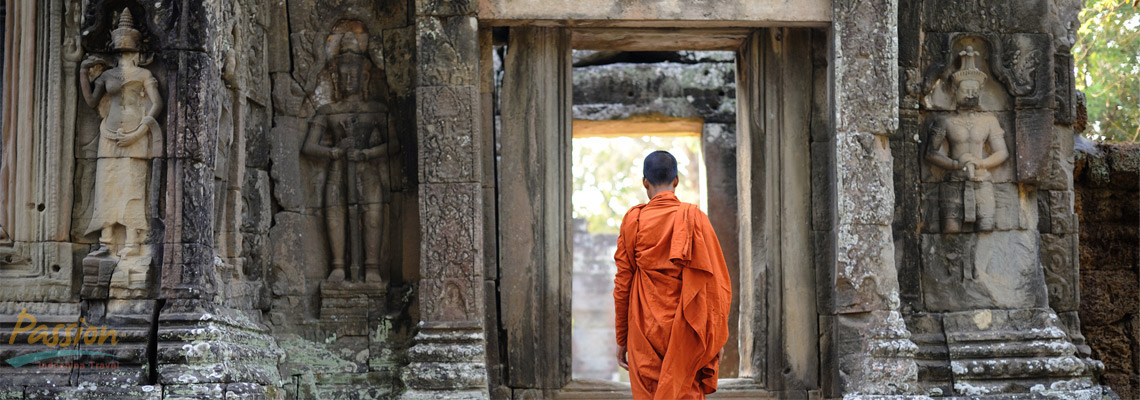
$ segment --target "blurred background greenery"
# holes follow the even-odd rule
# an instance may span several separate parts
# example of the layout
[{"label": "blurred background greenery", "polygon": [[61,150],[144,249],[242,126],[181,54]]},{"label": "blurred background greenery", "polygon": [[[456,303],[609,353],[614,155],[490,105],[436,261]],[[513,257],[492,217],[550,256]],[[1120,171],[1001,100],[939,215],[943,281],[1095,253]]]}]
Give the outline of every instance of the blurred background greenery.
[{"label": "blurred background greenery", "polygon": [[1085,0],[1084,8],[1080,14],[1081,25],[1076,43],[1072,50],[1076,67],[1076,88],[1086,93],[1089,127],[1084,133],[1087,138],[1100,141],[1140,141],[1140,0]]},{"label": "blurred background greenery", "polygon": [[634,205],[649,202],[642,184],[642,162],[649,153],[658,150],[669,151],[677,159],[680,183],[675,193],[681,201],[696,204],[704,211],[707,201],[703,198],[704,167],[699,136],[632,136],[628,137],[589,137],[572,139],[573,155],[572,171],[573,179],[573,218],[585,218],[588,223],[588,231],[593,234],[604,233],[617,234],[626,211]]}]

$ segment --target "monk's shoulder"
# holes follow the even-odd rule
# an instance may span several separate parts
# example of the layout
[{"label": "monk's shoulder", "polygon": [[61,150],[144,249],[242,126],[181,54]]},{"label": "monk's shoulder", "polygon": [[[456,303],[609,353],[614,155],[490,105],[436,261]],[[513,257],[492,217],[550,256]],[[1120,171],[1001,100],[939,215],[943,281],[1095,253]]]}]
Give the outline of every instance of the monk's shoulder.
[{"label": "monk's shoulder", "polygon": [[690,203],[683,203],[692,215],[696,217],[697,219],[705,222],[709,222],[708,216],[700,209],[698,205]]},{"label": "monk's shoulder", "polygon": [[622,223],[623,228],[628,224],[630,224],[636,220],[640,214],[641,210],[647,204],[644,203],[631,207],[626,213],[623,218]]}]

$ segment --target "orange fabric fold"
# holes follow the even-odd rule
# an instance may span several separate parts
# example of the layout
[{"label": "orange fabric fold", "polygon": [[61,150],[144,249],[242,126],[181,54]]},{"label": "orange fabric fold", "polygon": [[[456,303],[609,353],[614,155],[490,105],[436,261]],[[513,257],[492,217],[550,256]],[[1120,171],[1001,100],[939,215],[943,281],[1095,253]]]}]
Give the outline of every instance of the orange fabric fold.
[{"label": "orange fabric fold", "polygon": [[673,192],[661,192],[646,204],[633,207],[623,219],[615,260],[618,268],[614,283],[617,343],[627,346],[632,394],[635,399],[701,399],[716,390],[720,351],[728,339],[727,315],[731,300],[731,284],[721,248],[707,216],[693,205],[680,202]]}]

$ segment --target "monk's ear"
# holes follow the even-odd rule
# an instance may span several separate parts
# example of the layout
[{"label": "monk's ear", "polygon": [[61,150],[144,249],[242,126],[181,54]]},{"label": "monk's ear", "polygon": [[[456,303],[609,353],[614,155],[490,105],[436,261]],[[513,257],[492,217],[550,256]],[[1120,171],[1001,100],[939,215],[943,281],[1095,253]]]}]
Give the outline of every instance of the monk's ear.
[{"label": "monk's ear", "polygon": [[679,184],[679,177],[675,177],[671,184],[673,188],[676,188]]},{"label": "monk's ear", "polygon": [[648,189],[652,186],[651,185],[647,178],[643,178],[642,182],[644,188]]}]

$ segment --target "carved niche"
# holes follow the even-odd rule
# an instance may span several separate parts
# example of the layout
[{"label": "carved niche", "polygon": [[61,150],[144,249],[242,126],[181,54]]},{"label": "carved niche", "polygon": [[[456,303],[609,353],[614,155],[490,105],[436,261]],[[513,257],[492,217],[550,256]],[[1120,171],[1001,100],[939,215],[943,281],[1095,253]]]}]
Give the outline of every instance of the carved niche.
[{"label": "carved niche", "polygon": [[957,46],[953,72],[944,73],[924,100],[929,109],[949,110],[929,116],[925,161],[932,169],[934,181],[938,182],[938,222],[942,232],[953,233],[962,232],[964,223],[976,231],[994,231],[997,212],[994,183],[1009,183],[1009,176],[998,171],[1010,157],[1004,129],[997,111],[1009,106],[1008,99],[1000,85],[996,85],[980,59],[982,55],[972,42]]},{"label": "carved niche", "polygon": [[92,211],[90,221],[83,235],[98,235],[98,247],[84,259],[84,296],[98,298],[107,296],[108,284],[111,294],[119,290],[122,297],[136,297],[145,295],[151,262],[151,248],[145,243],[150,227],[149,192],[150,160],[163,156],[163,132],[157,119],[163,106],[156,78],[145,66],[151,58],[141,52],[143,38],[129,9],[125,8],[111,17],[114,22],[110,35],[110,54],[91,54],[80,63],[79,84],[82,97],[88,106],[97,110],[101,118],[96,142],[97,158],[94,174],[95,184],[91,200]]},{"label": "carved niche", "polygon": [[388,131],[388,115],[387,86],[384,72],[373,59],[369,50],[370,35],[364,24],[354,20],[341,20],[333,27],[325,43],[325,64],[312,99],[324,99],[309,120],[309,127],[301,151],[305,156],[323,161],[326,166],[321,204],[330,254],[328,281],[339,282],[348,279],[360,282],[381,283],[381,255],[384,228],[388,222],[387,208],[391,189],[389,166],[390,148],[397,149],[398,145]]},{"label": "carved niche", "polygon": [[923,291],[926,307],[932,311],[957,311],[979,309],[1027,308],[1046,306],[1048,297],[1038,255],[1036,189],[1030,185],[1038,179],[1032,153],[1035,146],[1052,144],[1052,109],[1033,108],[1053,98],[1051,84],[1041,84],[1041,76],[1052,77],[1051,54],[1034,46],[1033,35],[932,33],[925,43],[927,55],[922,104],[920,144],[922,151],[919,168],[923,186],[922,247],[923,287],[940,289]]}]

